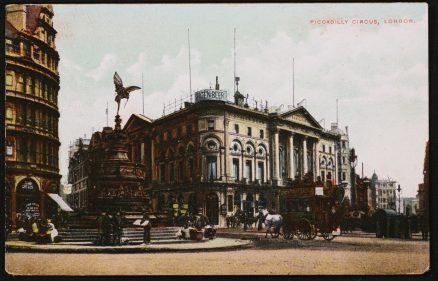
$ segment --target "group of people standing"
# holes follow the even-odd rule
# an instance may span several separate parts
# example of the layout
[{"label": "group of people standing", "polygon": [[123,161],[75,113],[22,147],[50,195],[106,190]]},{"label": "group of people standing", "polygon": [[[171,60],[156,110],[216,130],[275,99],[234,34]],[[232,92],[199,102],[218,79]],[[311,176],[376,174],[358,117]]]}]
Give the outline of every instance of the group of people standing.
[{"label": "group of people standing", "polygon": [[112,215],[108,212],[102,212],[100,216],[97,219],[98,231],[98,235],[95,244],[104,246],[111,245],[121,245],[122,243],[121,239],[123,232],[123,217],[120,211],[118,211]]},{"label": "group of people standing", "polygon": [[57,230],[51,219],[47,219],[37,218],[32,217],[30,218],[25,218],[19,222],[20,225],[17,231],[19,240],[40,243],[44,243],[59,242],[60,240]]}]

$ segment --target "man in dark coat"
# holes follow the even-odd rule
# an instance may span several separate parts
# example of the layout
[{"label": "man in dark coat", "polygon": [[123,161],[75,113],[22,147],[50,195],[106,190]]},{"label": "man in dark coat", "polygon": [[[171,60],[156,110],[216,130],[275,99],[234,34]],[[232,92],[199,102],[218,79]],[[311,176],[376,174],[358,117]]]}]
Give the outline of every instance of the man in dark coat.
[{"label": "man in dark coat", "polygon": [[109,212],[105,212],[102,218],[102,227],[103,241],[103,245],[109,245],[111,241],[112,227],[113,226],[112,223],[111,219],[108,213]]},{"label": "man in dark coat", "polygon": [[114,244],[117,245],[121,245],[121,238],[123,231],[123,218],[120,211],[117,211],[113,217],[112,222],[113,220],[113,226]]}]

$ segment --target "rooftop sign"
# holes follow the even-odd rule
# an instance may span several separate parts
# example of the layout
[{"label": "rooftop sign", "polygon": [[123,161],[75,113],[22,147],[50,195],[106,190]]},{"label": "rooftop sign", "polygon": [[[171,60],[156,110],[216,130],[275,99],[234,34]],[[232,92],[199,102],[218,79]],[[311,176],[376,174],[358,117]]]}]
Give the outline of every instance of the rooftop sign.
[{"label": "rooftop sign", "polygon": [[204,89],[206,90],[202,90],[195,92],[195,102],[197,102],[205,100],[211,100],[224,101],[228,101],[228,96],[227,91],[221,90]]}]

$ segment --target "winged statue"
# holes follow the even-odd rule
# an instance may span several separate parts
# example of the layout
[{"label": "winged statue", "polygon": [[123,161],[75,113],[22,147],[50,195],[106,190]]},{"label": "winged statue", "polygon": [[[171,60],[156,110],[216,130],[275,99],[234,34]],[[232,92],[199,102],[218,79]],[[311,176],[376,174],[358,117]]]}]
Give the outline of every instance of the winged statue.
[{"label": "winged statue", "polygon": [[113,78],[114,82],[116,95],[115,100],[118,104],[117,115],[118,115],[121,100],[124,99],[129,100],[129,96],[130,92],[141,89],[140,87],[136,86],[131,86],[124,88],[122,80],[116,71]]}]

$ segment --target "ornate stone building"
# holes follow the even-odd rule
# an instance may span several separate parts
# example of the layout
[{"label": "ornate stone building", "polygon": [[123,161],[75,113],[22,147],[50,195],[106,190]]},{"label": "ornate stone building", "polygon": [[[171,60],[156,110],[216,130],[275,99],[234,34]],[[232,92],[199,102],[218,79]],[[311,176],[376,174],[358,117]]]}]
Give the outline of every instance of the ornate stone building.
[{"label": "ornate stone building", "polygon": [[376,195],[377,203],[377,208],[382,209],[391,209],[396,210],[397,198],[396,190],[397,186],[397,182],[388,178],[389,179],[376,180],[375,185],[376,183],[376,191],[377,197]]},{"label": "ornate stone building", "polygon": [[145,187],[152,199],[152,210],[176,214],[184,207],[195,213],[200,207],[214,224],[225,225],[225,216],[233,213],[239,208],[255,213],[259,206],[275,208],[278,206],[278,192],[282,189],[300,186],[304,180],[313,181],[319,176],[336,184],[341,183],[338,161],[343,157],[337,154],[340,147],[348,147],[348,140],[338,132],[325,131],[305,108],[300,106],[285,112],[270,112],[265,108],[249,106],[242,95],[237,91],[234,96],[234,101],[230,102],[226,91],[220,90],[217,83],[215,90],[209,89],[196,92],[194,104],[186,102],[184,108],[154,120],[135,114],[127,121],[123,129],[130,139],[129,158],[145,166]]},{"label": "ornate stone building", "polygon": [[89,149],[90,139],[84,139],[80,138],[70,145],[69,150],[69,162],[68,183],[71,184],[71,192],[66,196],[68,204],[75,210],[82,210],[87,208],[88,200],[89,173],[90,165]]},{"label": "ornate stone building", "polygon": [[55,46],[56,31],[53,27],[52,19],[54,15],[52,5],[24,5],[12,4],[6,6],[5,38],[6,44],[5,56],[6,60],[5,83],[6,102],[5,107],[6,142],[6,211],[14,227],[18,213],[33,216],[46,216],[56,213],[56,204],[45,194],[50,193],[58,193],[60,181],[58,162],[58,151],[60,144],[58,137],[58,121],[59,117],[58,104],[59,79],[58,68],[59,56]]}]

